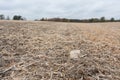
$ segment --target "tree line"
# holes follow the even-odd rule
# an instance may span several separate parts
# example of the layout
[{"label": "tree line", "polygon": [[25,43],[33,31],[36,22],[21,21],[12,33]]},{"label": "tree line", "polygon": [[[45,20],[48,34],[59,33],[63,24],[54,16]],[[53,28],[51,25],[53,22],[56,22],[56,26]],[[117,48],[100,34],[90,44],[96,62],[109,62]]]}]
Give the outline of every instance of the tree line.
[{"label": "tree line", "polygon": [[97,18],[83,19],[74,19],[60,18],[43,18],[39,20],[35,20],[38,21],[49,21],[62,22],[84,22],[86,23],[89,22],[87,23],[92,22],[90,23],[95,22],[120,22],[120,20],[116,20],[115,18],[107,19],[104,17],[100,17],[102,18]]},{"label": "tree line", "polygon": [[[87,23],[91,22],[89,23],[96,22],[120,22],[120,20],[118,20],[114,18],[107,19],[104,17],[100,17],[102,18],[97,18],[83,19],[74,19],[60,18],[45,18],[39,19],[35,19],[35,21],[48,21],[61,22],[81,22],[85,23],[89,22]],[[0,14],[0,20],[26,20],[26,18],[20,15],[15,15],[11,18],[8,16],[3,15],[5,14]]]},{"label": "tree line", "polygon": [[12,19],[8,16],[6,16],[2,14],[0,14],[0,20],[26,20],[26,18],[25,18],[20,15],[14,15],[12,18]]}]

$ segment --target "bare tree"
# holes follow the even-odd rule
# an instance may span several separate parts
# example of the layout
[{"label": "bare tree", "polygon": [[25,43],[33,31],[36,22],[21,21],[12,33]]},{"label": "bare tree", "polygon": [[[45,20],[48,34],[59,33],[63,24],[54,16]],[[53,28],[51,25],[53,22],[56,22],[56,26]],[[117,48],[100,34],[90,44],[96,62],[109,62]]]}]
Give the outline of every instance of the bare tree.
[{"label": "bare tree", "polygon": [[6,20],[10,20],[10,17],[8,16],[7,15]]}]

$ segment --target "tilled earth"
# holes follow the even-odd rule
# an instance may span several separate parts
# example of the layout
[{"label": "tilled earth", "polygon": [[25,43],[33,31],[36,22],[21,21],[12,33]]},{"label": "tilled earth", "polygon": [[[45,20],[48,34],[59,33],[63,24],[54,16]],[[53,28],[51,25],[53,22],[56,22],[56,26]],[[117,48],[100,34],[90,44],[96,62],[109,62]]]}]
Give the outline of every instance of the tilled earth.
[{"label": "tilled earth", "polygon": [[[120,23],[71,23],[45,22],[19,21],[0,21],[0,80],[120,80]],[[73,50],[80,50],[81,56],[77,59],[71,59],[70,56],[70,51],[72,51]]]}]

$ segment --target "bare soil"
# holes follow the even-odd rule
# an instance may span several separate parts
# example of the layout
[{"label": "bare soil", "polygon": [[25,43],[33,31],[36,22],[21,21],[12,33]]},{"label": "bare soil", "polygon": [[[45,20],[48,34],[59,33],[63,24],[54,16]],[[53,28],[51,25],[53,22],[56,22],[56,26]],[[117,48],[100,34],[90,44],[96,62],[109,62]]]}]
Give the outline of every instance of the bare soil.
[{"label": "bare soil", "polygon": [[[0,21],[0,80],[120,80],[120,23],[118,22],[114,23],[73,23],[51,22],[47,22],[19,21]],[[70,59],[70,52],[73,50],[80,50],[82,56],[77,59]]]}]

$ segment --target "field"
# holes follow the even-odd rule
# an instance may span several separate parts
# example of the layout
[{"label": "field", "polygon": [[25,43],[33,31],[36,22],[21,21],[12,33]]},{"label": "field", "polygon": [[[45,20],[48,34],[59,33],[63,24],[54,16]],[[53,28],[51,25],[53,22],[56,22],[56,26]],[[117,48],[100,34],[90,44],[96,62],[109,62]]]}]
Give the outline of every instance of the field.
[{"label": "field", "polygon": [[[51,22],[46,22],[18,21],[0,21],[0,80],[120,80],[120,23],[118,22],[114,23],[73,23]],[[80,50],[80,53],[79,58],[74,59],[70,57],[70,52],[74,50]]]}]

